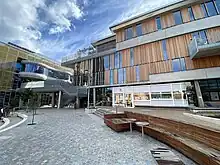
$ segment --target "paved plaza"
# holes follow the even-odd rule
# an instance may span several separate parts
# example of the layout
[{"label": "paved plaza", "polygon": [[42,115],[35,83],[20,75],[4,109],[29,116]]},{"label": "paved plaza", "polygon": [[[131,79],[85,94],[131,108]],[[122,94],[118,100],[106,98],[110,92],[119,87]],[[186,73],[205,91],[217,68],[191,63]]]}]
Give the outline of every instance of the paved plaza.
[{"label": "paved plaza", "polygon": [[[62,109],[58,110],[54,109],[48,110],[38,110],[38,114],[36,118],[37,125],[31,126],[26,125],[30,122],[30,119],[18,127],[0,134],[0,164],[5,165],[81,165],[154,165],[155,163],[150,153],[150,150],[159,147],[167,147],[166,145],[146,135],[143,139],[140,133],[135,131],[133,132],[117,133],[113,131],[104,124],[103,120],[93,115],[85,114],[83,110],[78,110],[76,111],[68,109]],[[187,165],[194,165],[196,164],[178,152],[174,151],[175,154]]]}]

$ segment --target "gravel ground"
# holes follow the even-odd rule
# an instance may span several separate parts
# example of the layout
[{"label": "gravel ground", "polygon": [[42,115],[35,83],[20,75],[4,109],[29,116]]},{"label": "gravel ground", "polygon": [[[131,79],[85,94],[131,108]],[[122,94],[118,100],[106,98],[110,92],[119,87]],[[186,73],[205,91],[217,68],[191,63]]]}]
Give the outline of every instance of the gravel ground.
[{"label": "gravel ground", "polygon": [[[27,122],[9,131],[0,134],[0,153],[1,157],[0,162],[1,165],[75,165],[154,165],[155,163],[150,153],[150,150],[157,147],[167,147],[166,145],[148,136],[142,138],[139,132],[135,132],[116,133],[106,126],[103,123],[102,119],[92,115],[85,114],[83,110],[76,111],[64,109],[59,110],[53,109],[48,110],[39,110],[35,120],[38,125],[30,126],[26,125],[31,121],[31,115]],[[194,165],[196,164],[181,154],[173,150],[176,155],[187,165]]]}]

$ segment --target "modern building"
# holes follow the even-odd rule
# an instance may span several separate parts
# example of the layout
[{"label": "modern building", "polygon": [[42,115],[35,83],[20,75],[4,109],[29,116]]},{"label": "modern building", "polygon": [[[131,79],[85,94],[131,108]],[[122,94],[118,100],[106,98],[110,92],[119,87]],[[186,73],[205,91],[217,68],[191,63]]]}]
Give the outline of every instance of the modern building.
[{"label": "modern building", "polygon": [[[72,104],[77,101],[79,107],[80,99],[83,100],[86,95],[86,87],[78,87],[74,85],[73,73],[73,69],[68,68],[61,66],[61,64],[57,62],[57,63],[47,57],[11,43],[6,44],[1,42],[0,45],[0,108],[10,105],[14,101],[16,100],[19,107],[20,93],[27,89],[31,89],[36,92],[40,93],[41,97],[41,106],[46,105],[56,106],[58,108]],[[20,105],[21,107],[21,100]]]},{"label": "modern building", "polygon": [[[110,27],[110,29],[115,35],[103,39],[92,44],[95,50],[87,56],[78,56],[74,59],[70,57],[63,59],[62,65],[72,68],[89,79],[88,88],[92,91],[89,96],[91,96],[90,102],[97,104],[103,99],[98,97],[108,94],[107,101],[110,101],[109,97],[112,97],[112,105],[122,105],[127,107],[144,106],[171,106],[186,107],[192,103],[197,106],[201,107],[208,106],[220,106],[220,0],[182,0],[182,1],[159,8],[119,23]],[[195,92],[195,98],[189,94]]]}]

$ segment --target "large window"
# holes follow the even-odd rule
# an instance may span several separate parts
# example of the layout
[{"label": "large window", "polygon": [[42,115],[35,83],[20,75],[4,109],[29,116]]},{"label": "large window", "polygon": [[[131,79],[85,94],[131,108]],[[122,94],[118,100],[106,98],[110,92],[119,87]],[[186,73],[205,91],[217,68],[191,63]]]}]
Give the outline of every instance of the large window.
[{"label": "large window", "polygon": [[175,25],[178,25],[183,23],[181,13],[180,11],[177,11],[173,13],[174,17]]},{"label": "large window", "polygon": [[123,74],[124,72],[123,67],[122,69],[118,69],[118,84],[123,84],[124,82],[124,78]]},{"label": "large window", "polygon": [[125,39],[127,40],[132,38],[133,36],[133,32],[132,27],[125,29]]},{"label": "large window", "polygon": [[118,52],[119,58],[119,68],[122,68],[122,63],[123,59],[122,61],[122,56],[121,52]]},{"label": "large window", "polygon": [[182,99],[182,93],[179,91],[174,91],[173,94],[174,99],[177,100]]},{"label": "large window", "polygon": [[58,79],[68,80],[69,79],[69,75],[66,73],[61,72],[49,69],[48,70],[48,77],[50,77]]},{"label": "large window", "polygon": [[140,70],[139,66],[136,66],[136,81],[139,82],[140,80]]},{"label": "large window", "polygon": [[166,45],[166,40],[162,40],[162,44],[163,52],[164,60],[168,60],[167,48]]},{"label": "large window", "polygon": [[130,66],[133,66],[134,64],[134,49],[132,47],[130,50]]},{"label": "large window", "polygon": [[220,0],[216,0],[214,1],[219,14],[220,14]]},{"label": "large window", "polygon": [[206,8],[204,4],[201,4],[201,7],[203,11],[204,17],[208,17],[208,14]]},{"label": "large window", "polygon": [[202,31],[192,33],[193,38],[201,39],[201,44],[208,43],[207,34],[206,36],[206,31],[204,30]]},{"label": "large window", "polygon": [[157,30],[162,30],[161,19],[162,18],[158,17],[156,19]]},{"label": "large window", "polygon": [[164,99],[172,99],[172,95],[171,92],[161,92],[161,98]]},{"label": "large window", "polygon": [[138,24],[137,26],[136,24],[136,34],[137,36],[141,36],[142,34],[142,24]]},{"label": "large window", "polygon": [[195,20],[194,14],[191,6],[190,8],[189,6],[188,10],[190,18],[191,21]]},{"label": "large window", "polygon": [[104,66],[105,70],[108,70],[109,68],[109,56],[105,56],[104,59]]},{"label": "large window", "polygon": [[154,99],[161,99],[161,95],[160,92],[152,92],[151,94],[151,98]]},{"label": "large window", "polygon": [[29,72],[43,74],[44,72],[44,68],[42,66],[35,64],[26,64],[25,67],[25,72]]},{"label": "large window", "polygon": [[150,94],[148,93],[134,93],[134,99],[135,101],[142,100],[150,100]]},{"label": "large window", "polygon": [[124,83],[126,83],[126,68],[123,68],[123,72],[124,76],[123,75],[124,79]]},{"label": "large window", "polygon": [[119,52],[116,52],[114,56],[114,62],[115,68],[119,68]]},{"label": "large window", "polygon": [[173,59],[172,62],[173,71],[176,72],[181,71],[185,71],[186,70],[185,59],[183,58],[179,58],[181,59]]},{"label": "large window", "polygon": [[110,85],[113,85],[114,83],[114,71],[112,70],[110,70]]},{"label": "large window", "polygon": [[205,3],[207,9],[208,15],[208,16],[212,16],[217,15],[217,13],[214,3],[211,1]]}]

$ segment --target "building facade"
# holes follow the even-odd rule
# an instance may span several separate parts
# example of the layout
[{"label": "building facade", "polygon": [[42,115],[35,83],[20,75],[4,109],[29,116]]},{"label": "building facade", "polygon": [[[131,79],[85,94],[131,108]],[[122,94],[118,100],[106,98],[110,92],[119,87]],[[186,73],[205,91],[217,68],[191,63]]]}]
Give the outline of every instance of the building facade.
[{"label": "building facade", "polygon": [[74,84],[73,74],[73,69],[61,66],[61,64],[45,56],[41,55],[29,50],[11,43],[0,43],[0,108],[11,105],[19,107],[20,97],[20,93],[26,89],[30,89],[41,94],[41,105],[50,105],[55,106],[55,103],[59,109],[62,105],[62,103],[73,100],[74,103],[77,97],[86,97],[86,92],[83,87],[77,88]]},{"label": "building facade", "polygon": [[[110,27],[111,31],[115,33],[115,49],[109,49],[102,54],[98,52],[103,50],[94,45],[96,51],[89,56],[89,60],[79,57],[73,60],[68,60],[62,64],[72,68],[79,64],[82,67],[86,67],[90,78],[89,88],[93,91],[93,98],[92,102],[97,104],[97,91],[108,89],[112,92],[112,105],[122,105],[130,107],[139,106],[173,106],[184,107],[193,104],[200,107],[209,106],[220,106],[220,0],[185,0],[164,7],[153,10]],[[111,43],[108,37],[97,42],[103,46]],[[191,95],[188,93],[195,93],[195,98]],[[101,54],[98,58],[96,54]]]}]

